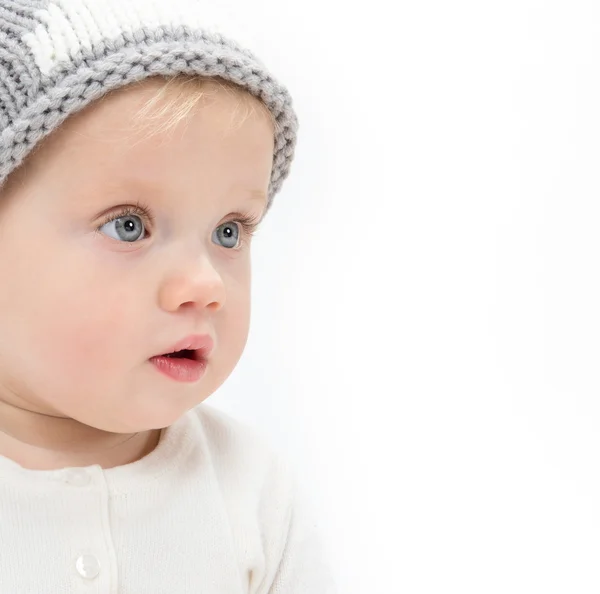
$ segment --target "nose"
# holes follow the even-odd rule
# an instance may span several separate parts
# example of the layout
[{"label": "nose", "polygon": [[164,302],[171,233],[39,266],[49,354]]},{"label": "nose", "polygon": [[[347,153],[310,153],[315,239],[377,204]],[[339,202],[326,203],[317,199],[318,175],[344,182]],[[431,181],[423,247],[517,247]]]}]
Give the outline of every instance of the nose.
[{"label": "nose", "polygon": [[204,309],[208,308],[214,311],[220,310],[225,303],[225,287],[222,277],[211,263],[207,256],[203,256],[183,269],[179,268],[176,272],[171,274],[162,285],[159,292],[159,303],[161,308],[170,312],[176,311],[183,306]]}]

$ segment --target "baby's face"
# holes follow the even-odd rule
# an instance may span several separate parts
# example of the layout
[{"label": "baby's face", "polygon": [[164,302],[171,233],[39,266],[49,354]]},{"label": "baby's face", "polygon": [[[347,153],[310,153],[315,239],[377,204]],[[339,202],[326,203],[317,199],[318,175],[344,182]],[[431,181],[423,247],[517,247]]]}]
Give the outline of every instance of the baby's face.
[{"label": "baby's face", "polygon": [[[143,130],[135,134],[131,119],[157,83],[150,81],[109,97],[68,121],[12,180],[0,203],[0,398],[42,413],[68,417],[102,430],[125,433],[167,426],[216,390],[234,369],[246,344],[249,326],[251,269],[249,240],[238,221],[238,212],[259,219],[264,210],[272,163],[273,127],[258,109],[241,126],[230,128],[239,99],[216,87],[209,101],[173,131],[149,137]],[[178,340],[195,333],[211,335],[215,344],[204,376],[194,384],[177,382],[160,373],[148,358],[167,352]],[[139,213],[108,223],[104,222],[137,203],[148,207],[154,222]]]}]

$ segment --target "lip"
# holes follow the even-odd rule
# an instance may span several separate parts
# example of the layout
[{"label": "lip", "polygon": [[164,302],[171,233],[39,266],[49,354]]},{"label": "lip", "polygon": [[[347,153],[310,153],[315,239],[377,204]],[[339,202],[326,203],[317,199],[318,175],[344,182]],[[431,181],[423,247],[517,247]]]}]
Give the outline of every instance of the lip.
[{"label": "lip", "polygon": [[164,356],[155,357],[150,360],[156,370],[173,380],[187,383],[199,381],[203,376],[208,366],[208,362],[205,358],[199,360],[172,358]]},{"label": "lip", "polygon": [[176,343],[171,347],[153,356],[157,357],[183,350],[189,350],[194,351],[194,357],[196,361],[207,359],[214,347],[214,340],[208,335],[193,334],[186,337]]}]

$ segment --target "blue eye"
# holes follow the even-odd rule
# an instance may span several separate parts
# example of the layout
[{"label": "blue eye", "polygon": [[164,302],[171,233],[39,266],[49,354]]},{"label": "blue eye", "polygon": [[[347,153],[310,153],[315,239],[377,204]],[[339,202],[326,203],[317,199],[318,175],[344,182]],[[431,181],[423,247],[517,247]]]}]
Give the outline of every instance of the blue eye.
[{"label": "blue eye", "polygon": [[115,239],[127,242],[134,242],[141,238],[141,234],[145,231],[145,229],[140,217],[134,214],[121,214],[112,218],[103,224],[99,229],[100,230],[110,225],[113,226],[116,232],[117,236],[109,235]]},{"label": "blue eye", "polygon": [[240,237],[239,226],[236,222],[227,222],[217,228],[213,235],[213,240],[215,236],[224,242],[223,246],[229,249],[234,249],[238,247]]},{"label": "blue eye", "polygon": [[[138,202],[133,206],[128,206],[123,210],[112,215],[96,228],[96,232],[101,232],[118,241],[133,243],[146,237],[144,222],[148,222],[148,228],[154,228],[155,220],[149,207]],[[238,213],[232,213],[236,218],[220,225],[213,233],[212,240],[216,243],[230,250],[241,250],[248,245],[260,222],[260,218],[250,214]],[[105,227],[110,228],[111,232],[103,231]]]}]

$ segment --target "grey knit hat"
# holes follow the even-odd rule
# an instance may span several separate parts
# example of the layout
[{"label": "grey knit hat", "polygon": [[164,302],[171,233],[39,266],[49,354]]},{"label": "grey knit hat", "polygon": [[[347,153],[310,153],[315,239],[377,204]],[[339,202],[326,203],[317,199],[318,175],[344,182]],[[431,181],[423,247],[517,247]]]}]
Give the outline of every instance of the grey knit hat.
[{"label": "grey knit hat", "polygon": [[[111,90],[153,76],[191,75],[218,76],[238,84],[263,102],[274,116],[279,128],[275,138],[273,165],[268,197],[268,209],[288,174],[294,153],[298,124],[289,93],[246,46],[240,45],[240,35],[248,37],[243,28],[222,10],[223,0],[0,0],[0,188],[11,172],[19,166],[39,141],[55,129],[68,117]],[[238,27],[235,40],[227,36],[234,27]],[[221,23],[227,31],[220,31]]]}]

